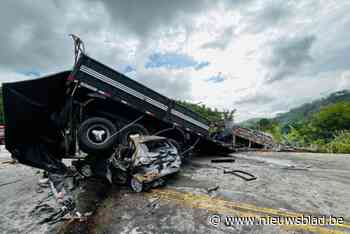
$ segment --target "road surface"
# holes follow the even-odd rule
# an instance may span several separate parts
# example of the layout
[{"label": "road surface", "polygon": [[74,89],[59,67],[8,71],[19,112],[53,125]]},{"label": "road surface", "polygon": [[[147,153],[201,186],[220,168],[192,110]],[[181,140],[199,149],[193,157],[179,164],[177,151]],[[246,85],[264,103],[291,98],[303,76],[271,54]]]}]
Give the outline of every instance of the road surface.
[{"label": "road surface", "polygon": [[[212,159],[220,157],[207,156],[197,157],[185,165],[180,173],[170,178],[166,186],[139,194],[131,192],[129,188],[125,186],[113,185],[111,189],[106,191],[106,198],[90,193],[90,199],[99,198],[97,210],[86,223],[75,223],[72,227],[72,232],[89,233],[350,233],[350,155],[266,152],[235,153],[231,156],[237,160],[233,163],[211,163]],[[35,191],[35,186],[39,176],[34,169],[20,165],[0,164],[0,171],[1,182],[21,180],[15,183],[0,187],[0,203],[2,210],[0,217],[0,233],[41,233],[45,231],[49,233],[56,233],[58,229],[35,224],[36,218],[29,215],[30,211],[37,202],[47,196],[47,192],[39,193]],[[333,225],[317,225],[306,222],[305,225],[287,224],[288,217],[321,218],[330,216],[340,222]],[[241,170],[255,174],[257,180],[247,181],[234,175],[222,173],[226,170]],[[281,225],[258,225],[257,222],[266,221],[272,217],[280,217]],[[237,217],[243,218],[246,223],[237,224]],[[250,224],[248,217],[254,217],[255,226]],[[6,153],[0,156],[0,161],[6,159]],[[101,190],[90,185],[89,190]]]},{"label": "road surface", "polygon": [[[237,159],[235,163],[211,163],[212,157],[195,158],[191,163],[185,166],[180,174],[171,178],[166,187],[155,189],[148,193],[138,194],[132,193],[126,188],[114,188],[110,195],[103,203],[93,221],[92,232],[101,233],[223,233],[231,232],[236,233],[350,233],[350,155],[301,154],[297,153],[269,153],[253,152],[232,155]],[[318,225],[228,225],[223,222],[226,217],[270,217],[274,216],[287,217],[303,217],[333,216],[344,220],[342,224],[330,226]],[[226,169],[233,169],[246,171],[255,175],[258,179],[251,181],[246,181],[233,175],[222,173]],[[217,225],[210,224],[210,219],[215,215],[220,215],[221,223]],[[220,187],[215,191],[207,192],[216,186]]]}]

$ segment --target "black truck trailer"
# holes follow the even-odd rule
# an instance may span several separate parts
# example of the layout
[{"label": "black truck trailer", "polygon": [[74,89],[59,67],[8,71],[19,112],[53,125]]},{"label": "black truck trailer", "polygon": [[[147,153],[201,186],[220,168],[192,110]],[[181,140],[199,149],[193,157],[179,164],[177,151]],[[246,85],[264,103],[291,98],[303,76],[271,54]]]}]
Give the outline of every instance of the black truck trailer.
[{"label": "black truck trailer", "polygon": [[72,70],[32,80],[2,84],[6,130],[6,147],[16,159],[25,164],[48,170],[61,170],[56,161],[66,157],[75,157],[79,151],[104,157],[108,157],[115,147],[121,144],[128,144],[129,136],[135,134],[164,136],[173,140],[181,152],[185,153],[195,150],[210,153],[228,153],[233,151],[225,144],[212,140],[209,135],[209,121],[194,112],[172,100],[95,60],[85,54],[81,53]]}]

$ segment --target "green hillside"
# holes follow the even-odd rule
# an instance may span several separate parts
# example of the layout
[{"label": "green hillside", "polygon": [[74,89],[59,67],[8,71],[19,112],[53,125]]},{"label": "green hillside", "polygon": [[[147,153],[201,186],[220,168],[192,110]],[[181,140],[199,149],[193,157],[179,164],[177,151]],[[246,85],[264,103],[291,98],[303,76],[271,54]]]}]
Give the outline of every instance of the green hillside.
[{"label": "green hillside", "polygon": [[314,101],[293,109],[274,118],[270,119],[266,118],[249,120],[245,122],[245,125],[250,124],[250,127],[256,129],[271,133],[276,141],[282,143],[300,147],[309,147],[321,152],[346,153],[350,153],[350,91],[346,90],[332,93],[332,94],[325,98]]},{"label": "green hillside", "polygon": [[299,107],[291,109],[291,110],[285,113],[280,114],[275,118],[274,119],[282,125],[284,125],[294,123],[304,119],[310,118],[314,113],[319,112],[322,107],[344,101],[350,101],[350,91],[348,90],[342,90],[344,91],[335,92],[328,96],[328,97],[313,101],[314,102],[304,104]]},{"label": "green hillside", "polygon": [[246,120],[239,123],[240,126],[248,128],[256,128],[257,125],[260,120],[264,118],[252,118],[247,120]]}]

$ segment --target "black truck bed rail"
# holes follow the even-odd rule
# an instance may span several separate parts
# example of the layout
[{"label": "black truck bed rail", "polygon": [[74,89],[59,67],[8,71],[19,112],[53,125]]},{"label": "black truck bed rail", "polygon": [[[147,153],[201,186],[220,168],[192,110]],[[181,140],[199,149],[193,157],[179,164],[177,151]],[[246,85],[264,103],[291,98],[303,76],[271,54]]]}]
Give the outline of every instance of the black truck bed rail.
[{"label": "black truck bed rail", "polygon": [[70,79],[76,80],[82,86],[92,90],[119,102],[132,107],[157,119],[180,127],[188,131],[198,134],[207,138],[209,134],[209,122],[198,114],[178,104],[173,100],[162,95],[149,88],[126,76],[89,57],[85,54],[81,54],[79,59],[71,74]]}]

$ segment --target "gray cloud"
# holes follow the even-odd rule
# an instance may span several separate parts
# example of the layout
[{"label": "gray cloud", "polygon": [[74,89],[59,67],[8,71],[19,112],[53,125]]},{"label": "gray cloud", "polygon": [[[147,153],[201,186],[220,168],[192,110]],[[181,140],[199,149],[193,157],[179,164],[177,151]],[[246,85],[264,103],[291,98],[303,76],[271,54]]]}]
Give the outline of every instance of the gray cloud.
[{"label": "gray cloud", "polygon": [[[196,14],[218,5],[219,1],[201,0],[186,1],[154,0],[144,1],[100,0],[96,1],[90,0],[69,0],[65,1],[55,0],[49,0],[44,2],[37,0],[25,0],[21,1],[3,1],[0,10],[0,37],[1,41],[0,48],[0,68],[16,70],[34,70],[48,71],[56,68],[69,68],[72,64],[72,44],[67,35],[73,33],[80,35],[86,43],[89,52],[99,59],[111,63],[125,62],[125,51],[123,47],[110,46],[103,42],[107,40],[112,42],[127,41],[131,38],[144,42],[142,47],[147,47],[147,41],[153,32],[157,32],[161,27],[170,28],[175,25],[185,25]],[[240,3],[233,1],[233,5]]]},{"label": "gray cloud", "polygon": [[248,95],[234,102],[235,105],[264,105],[272,102],[276,99],[268,95],[259,93],[255,93],[257,94],[249,95]]},{"label": "gray cloud", "polygon": [[63,61],[62,54],[59,50],[62,48],[62,43],[66,40],[62,40],[62,36],[59,34],[56,21],[65,16],[63,13],[53,2],[49,2],[46,4],[34,4],[30,1],[24,1],[20,2],[14,1],[4,1],[0,9],[0,19],[1,25],[0,36],[1,40],[0,49],[1,53],[0,60],[0,66],[7,68],[11,67],[16,69],[19,68],[24,68],[29,69],[32,67],[45,67],[50,60],[59,60]]},{"label": "gray cloud", "polygon": [[267,76],[267,81],[272,82],[283,79],[293,74],[295,74],[306,64],[310,63],[313,59],[310,54],[310,50],[312,46],[316,39],[315,35],[308,35],[310,36],[284,38],[271,42],[271,49],[270,56],[264,59],[264,62],[267,66],[270,72]]},{"label": "gray cloud", "polygon": [[233,27],[230,27],[223,31],[223,32],[218,38],[210,42],[206,43],[201,46],[201,48],[206,49],[219,49],[223,50],[226,49],[229,44],[232,40],[233,36]]},{"label": "gray cloud", "polygon": [[[0,9],[0,36],[1,40],[0,49],[0,68],[16,71],[31,70],[49,71],[63,68],[68,69],[73,63],[72,41],[68,38],[70,33],[75,33],[82,36],[84,40],[93,45],[96,37],[100,35],[106,27],[105,19],[98,17],[100,13],[93,3],[89,8],[80,1],[66,1],[64,5],[62,1],[4,1]],[[88,51],[94,51],[93,48]]]},{"label": "gray cloud", "polygon": [[[321,31],[318,35],[318,39],[314,46],[314,59],[313,66],[309,70],[309,75],[316,75],[319,73],[337,71],[341,71],[348,70],[350,66],[349,60],[350,42],[350,31],[348,30],[350,27],[350,17],[347,12],[343,15],[339,13],[332,17],[343,20],[334,20],[326,23],[330,26],[323,26]],[[345,7],[344,11],[347,9]]]},{"label": "gray cloud", "polygon": [[288,21],[293,14],[293,5],[285,1],[278,1],[280,2],[272,1],[267,1],[262,5],[260,5],[256,8],[248,9],[244,17],[241,22],[244,26],[243,27],[245,31],[252,33],[258,33],[262,32],[267,29],[271,29],[277,26],[279,26]]},{"label": "gray cloud", "polygon": [[[0,69],[15,72],[29,72],[33,70],[43,72],[41,73],[55,72],[61,69],[70,69],[73,63],[73,44],[68,35],[72,33],[76,34],[82,37],[86,45],[88,54],[90,54],[106,63],[112,64],[115,69],[118,65],[125,66],[126,60],[126,51],[122,43],[116,46],[105,43],[105,40],[110,38],[115,41],[119,41],[112,35],[119,35],[111,23],[102,5],[97,2],[88,4],[84,0],[50,1],[43,2],[38,0],[28,1],[4,1],[0,9],[0,36],[1,40],[0,49]],[[124,34],[123,39],[127,41],[130,37]]]},{"label": "gray cloud", "polygon": [[[115,24],[126,29],[131,32],[135,33],[139,36],[143,36],[158,29],[162,26],[168,26],[174,23],[180,23],[182,24],[188,20],[188,17],[205,10],[217,3],[217,1],[203,0],[179,0],[175,1],[171,0],[149,0],[145,1],[131,0],[126,1],[122,0],[100,0],[111,17],[113,19]],[[93,0],[86,0],[91,2]]]},{"label": "gray cloud", "polygon": [[159,70],[144,70],[136,74],[136,79],[143,84],[153,89],[154,89],[160,93],[169,97],[175,99],[187,100],[192,98],[191,93],[191,85],[190,81],[187,76],[183,73],[174,73],[170,75],[169,73],[161,69]]},{"label": "gray cloud", "polygon": [[[135,79],[173,98],[191,99],[191,82],[196,73],[175,73],[166,69],[154,69],[150,72],[141,70],[151,53],[164,53],[163,48],[156,43],[161,41],[172,45],[176,53],[182,49],[198,46],[188,44],[199,29],[193,20],[197,15],[206,16],[206,12],[224,7],[228,14],[239,15],[239,24],[218,33],[219,37],[201,46],[215,50],[227,50],[230,43],[246,43],[241,38],[259,42],[259,48],[251,48],[256,52],[249,55],[252,63],[256,63],[261,74],[266,74],[265,83],[259,83],[259,77],[249,77],[250,80],[256,78],[259,86],[266,86],[261,95],[245,96],[250,90],[244,90],[236,95],[238,107],[246,106],[251,111],[261,108],[261,112],[271,113],[294,105],[317,96],[319,91],[336,90],[349,85],[348,77],[338,80],[339,74],[349,70],[350,28],[349,3],[345,1],[334,4],[330,1],[320,3],[316,0],[290,1],[224,0],[198,0],[188,1],[184,0],[174,1],[169,0],[129,1],[115,0],[50,0],[44,1],[33,0],[3,1],[0,10],[0,79],[8,81],[29,78],[29,74],[54,72],[71,67],[73,62],[72,42],[68,38],[68,33],[76,33],[84,39],[89,55],[112,67],[122,71],[128,66],[132,67],[128,75],[136,74]],[[233,104],[230,96],[219,105],[223,106]],[[209,58],[210,69],[215,69],[215,62]],[[232,69],[247,69],[244,67],[235,67],[232,63]],[[310,86],[319,88],[310,93]],[[230,68],[221,72],[231,74]],[[199,51],[204,54],[212,51]],[[278,90],[278,94],[273,94],[274,90]],[[282,101],[279,96],[286,97]],[[208,94],[213,99],[218,98]],[[274,96],[276,101],[271,101]]]}]

